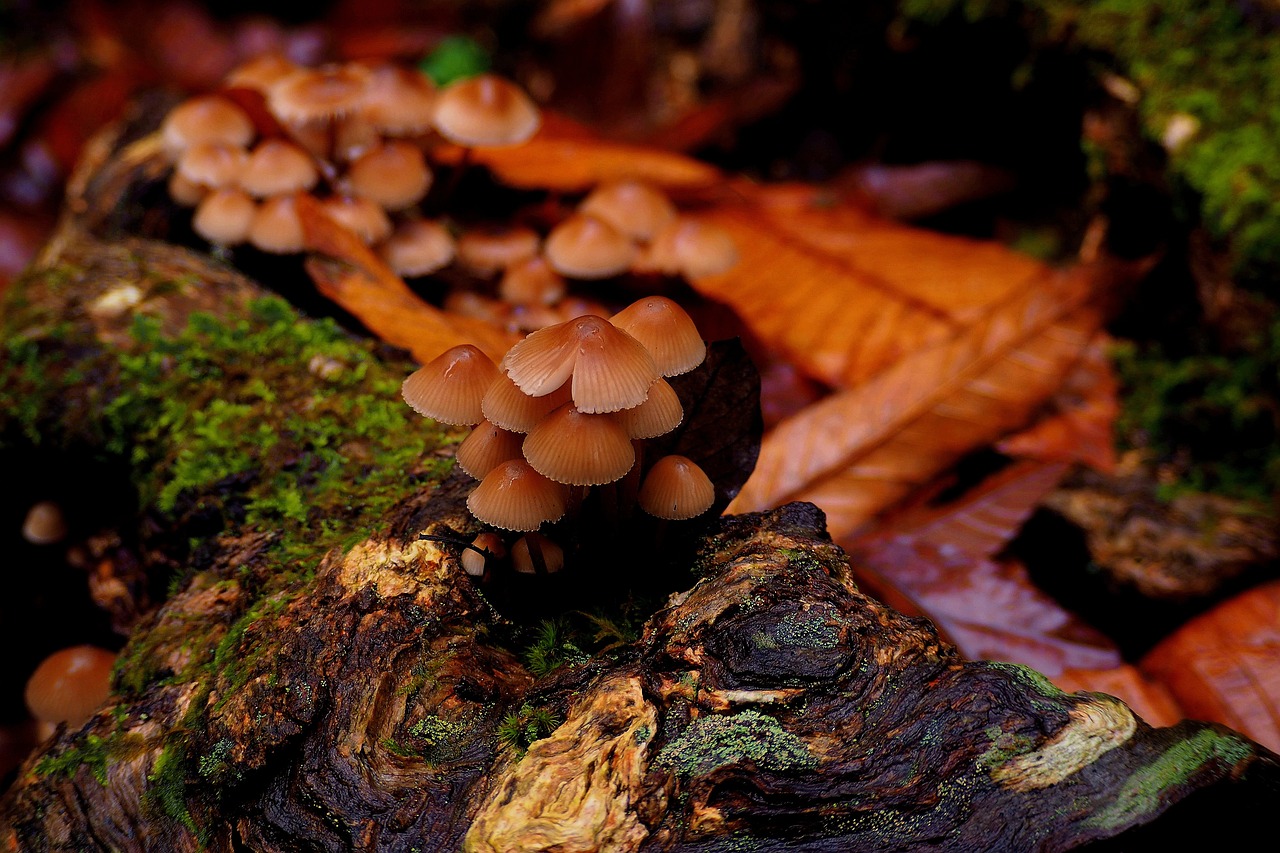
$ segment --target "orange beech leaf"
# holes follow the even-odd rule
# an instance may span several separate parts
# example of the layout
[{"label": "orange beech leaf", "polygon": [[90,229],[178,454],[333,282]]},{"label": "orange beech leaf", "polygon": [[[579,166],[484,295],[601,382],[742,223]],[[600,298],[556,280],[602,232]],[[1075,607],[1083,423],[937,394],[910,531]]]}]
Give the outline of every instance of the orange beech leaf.
[{"label": "orange beech leaf", "polygon": [[741,260],[726,272],[693,280],[692,284],[700,293],[730,306],[768,346],[816,378],[834,386],[849,387],[868,379],[908,355],[955,337],[999,303],[1055,277],[1053,271],[1041,263],[996,244],[934,233],[884,220],[813,187],[796,185],[755,186],[738,181],[731,186],[737,196],[689,216],[727,230],[737,246]]},{"label": "orange beech leaf", "polygon": [[1015,561],[995,559],[1045,494],[1055,487],[1068,468],[1064,463],[1021,462],[1001,471],[953,502],[931,507],[924,498],[893,514],[867,536],[837,540],[849,552],[851,569],[860,583],[865,575],[872,590],[883,577],[898,594],[907,596],[919,611],[931,618],[967,658],[1001,660],[1028,665],[1053,676],[1066,668],[1103,669],[1120,665],[1119,651],[1105,636],[1073,616],[1032,583],[1024,566]]},{"label": "orange beech leaf", "polygon": [[[488,167],[503,184],[522,189],[540,189],[563,192],[585,191],[604,181],[626,178],[641,179],[668,190],[688,190],[712,187],[723,180],[722,174],[713,166],[680,154],[652,148],[592,138],[570,123],[558,121],[544,115],[543,126],[533,138],[519,146],[469,149],[471,162]],[[432,149],[432,160],[446,164],[457,164],[463,161],[465,149],[454,144]]]},{"label": "orange beech leaf", "polygon": [[1187,716],[1165,687],[1144,677],[1136,667],[1125,664],[1114,668],[1101,670],[1068,669],[1052,677],[1053,683],[1063,691],[1071,693],[1083,691],[1109,694],[1120,699],[1148,724],[1158,727],[1170,726]]},{"label": "orange beech leaf", "polygon": [[1007,437],[996,444],[998,451],[1011,456],[1052,461],[1079,461],[1104,474],[1114,473],[1117,465],[1113,426],[1119,412],[1119,384],[1107,355],[1110,338],[1100,332],[1086,349],[1080,362],[1066,378],[1061,389],[1050,401],[1048,413],[1026,430]]},{"label": "orange beech leaf", "polygon": [[943,343],[912,352],[856,387],[836,392],[777,424],[764,438],[757,468],[729,509],[734,512],[758,510],[794,500],[810,500],[827,512],[830,531],[836,539],[853,532],[875,515],[956,462],[964,454],[1026,424],[1033,412],[1056,391],[1101,323],[1101,317],[1087,304],[1096,287],[1110,279],[1113,270],[1104,265],[1086,265],[1032,280]]},{"label": "orange beech leaf", "polygon": [[322,294],[355,316],[383,341],[408,350],[422,364],[449,348],[464,343],[476,345],[497,362],[517,338],[481,321],[445,313],[421,299],[372,251],[350,231],[330,218],[316,200],[307,193],[297,194],[297,207],[308,250],[319,254],[308,259],[306,269]]},{"label": "orange beech leaf", "polygon": [[1243,733],[1272,750],[1280,749],[1280,632],[1280,579],[1248,590],[1189,621],[1150,651],[1139,664],[1145,674],[1162,683],[1191,718],[1219,722]]}]

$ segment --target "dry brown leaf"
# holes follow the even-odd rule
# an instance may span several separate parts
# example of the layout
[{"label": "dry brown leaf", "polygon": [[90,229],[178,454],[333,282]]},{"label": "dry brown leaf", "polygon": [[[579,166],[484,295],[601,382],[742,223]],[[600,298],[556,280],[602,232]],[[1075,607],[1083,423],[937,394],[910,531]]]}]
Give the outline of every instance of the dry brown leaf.
[{"label": "dry brown leaf", "polygon": [[1080,362],[1067,377],[1061,389],[1050,401],[1049,412],[1028,429],[1001,440],[996,446],[999,451],[1011,456],[1049,461],[1079,461],[1102,473],[1113,473],[1117,465],[1113,426],[1119,411],[1119,385],[1106,351],[1111,339],[1100,332],[1086,349]]},{"label": "dry brown leaf", "polygon": [[[595,139],[575,125],[547,115],[539,132],[525,144],[511,147],[470,149],[470,162],[488,167],[503,184],[522,189],[542,189],[561,192],[581,192],[605,181],[626,178],[641,179],[670,191],[705,189],[721,183],[724,177],[715,167],[680,154],[653,148]],[[443,164],[461,164],[467,149],[448,144],[432,150],[432,159]]]},{"label": "dry brown leaf", "polygon": [[1062,690],[1071,693],[1083,691],[1109,694],[1120,699],[1148,724],[1157,727],[1171,726],[1187,716],[1165,687],[1146,678],[1134,667],[1126,664],[1114,668],[1099,670],[1067,669],[1052,678],[1053,683]]},{"label": "dry brown leaf", "polygon": [[1274,580],[1245,592],[1190,621],[1155,647],[1141,662],[1142,672],[1164,685],[1191,718],[1224,723],[1273,750],[1280,750],[1280,651],[1280,580]]},{"label": "dry brown leaf", "polygon": [[1119,652],[1107,638],[1069,613],[1032,583],[1025,567],[1016,561],[994,558],[1017,532],[1045,494],[1054,488],[1068,468],[1064,463],[1021,462],[1010,466],[953,502],[932,507],[925,496],[886,519],[872,534],[838,541],[849,552],[851,568],[860,581],[866,568],[872,570],[869,586],[875,588],[881,576],[940,627],[965,656],[972,659],[994,659],[1024,664],[1053,675],[1068,667],[1103,670],[1120,664]]},{"label": "dry brown leaf", "polygon": [[835,386],[849,387],[865,381],[906,356],[957,336],[997,304],[1055,275],[1043,264],[997,244],[938,234],[883,220],[812,187],[797,185],[758,187],[740,182],[732,185],[735,196],[692,217],[728,230],[740,252],[740,263],[722,274],[697,279],[692,283],[702,294],[731,306],[766,344],[816,378]]},{"label": "dry brown leaf", "polygon": [[307,260],[306,268],[322,294],[355,316],[383,341],[406,349],[422,364],[453,346],[464,343],[476,345],[497,362],[517,338],[481,321],[442,312],[420,298],[373,252],[352,233],[327,216],[318,201],[306,194],[299,194],[297,203],[307,249],[316,254]]}]

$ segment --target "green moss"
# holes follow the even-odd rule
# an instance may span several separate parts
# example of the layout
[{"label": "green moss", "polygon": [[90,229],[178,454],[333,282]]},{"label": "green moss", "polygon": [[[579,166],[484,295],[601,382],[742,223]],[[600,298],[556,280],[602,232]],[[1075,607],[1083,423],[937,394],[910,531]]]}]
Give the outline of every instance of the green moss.
[{"label": "green moss", "polygon": [[522,756],[532,743],[547,736],[562,723],[549,709],[525,703],[516,711],[508,714],[498,726],[496,736],[500,745],[511,749]]},{"label": "green moss", "polygon": [[1153,762],[1137,770],[1125,783],[1113,801],[1105,808],[1094,813],[1088,820],[1088,824],[1109,829],[1141,822],[1164,807],[1168,789],[1184,784],[1207,763],[1214,761],[1234,766],[1254,754],[1252,747],[1240,737],[1204,729],[1190,739],[1179,742],[1162,754]]},{"label": "green moss", "polygon": [[672,768],[678,775],[689,777],[706,775],[722,767],[750,762],[760,769],[781,772],[811,769],[816,766],[816,760],[802,739],[788,732],[773,718],[753,710],[746,710],[735,714],[704,716],[693,721],[679,736],[660,750],[655,760],[656,765]]},{"label": "green moss", "polygon": [[207,832],[195,822],[187,803],[186,793],[188,765],[185,743],[175,739],[161,751],[148,775],[148,787],[144,794],[144,802],[184,825],[203,843],[207,843]]}]

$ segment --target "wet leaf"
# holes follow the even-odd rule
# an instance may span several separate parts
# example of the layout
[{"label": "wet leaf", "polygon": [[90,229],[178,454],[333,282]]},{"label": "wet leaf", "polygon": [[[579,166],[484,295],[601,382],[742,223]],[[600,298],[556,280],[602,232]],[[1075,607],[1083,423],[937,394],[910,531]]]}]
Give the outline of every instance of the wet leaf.
[{"label": "wet leaf", "polygon": [[870,587],[876,587],[875,576],[882,576],[934,621],[968,658],[1002,660],[1025,664],[1053,676],[1066,668],[1107,669],[1120,665],[1119,651],[1106,637],[1072,615],[1034,585],[1025,568],[1019,562],[996,558],[1045,494],[1056,485],[1066,471],[1066,464],[1016,463],[952,502],[934,507],[923,501],[899,511],[868,535],[838,541],[848,550],[855,577],[865,566],[873,570]]},{"label": "wet leaf", "polygon": [[1243,733],[1271,749],[1280,751],[1280,668],[1275,664],[1280,658],[1280,580],[1273,580],[1236,596],[1186,623],[1154,648],[1141,662],[1142,672],[1164,684],[1189,717],[1223,723]]},{"label": "wet leaf", "polygon": [[1073,693],[1081,691],[1105,693],[1121,699],[1136,714],[1149,724],[1157,727],[1170,726],[1187,716],[1164,686],[1147,678],[1135,667],[1125,664],[1113,668],[1098,670],[1067,669],[1052,678],[1053,683],[1064,691]]}]

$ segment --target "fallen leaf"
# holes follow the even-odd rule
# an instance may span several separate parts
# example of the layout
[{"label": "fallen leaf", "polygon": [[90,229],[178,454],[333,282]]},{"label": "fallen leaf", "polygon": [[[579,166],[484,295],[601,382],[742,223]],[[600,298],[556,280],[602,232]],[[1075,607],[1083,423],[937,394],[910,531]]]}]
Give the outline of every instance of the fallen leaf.
[{"label": "fallen leaf", "polygon": [[422,364],[453,346],[464,343],[476,345],[497,362],[518,338],[482,321],[443,312],[421,299],[372,251],[351,232],[327,216],[319,202],[302,192],[297,197],[297,209],[303,225],[305,243],[310,252],[317,253],[306,261],[306,268],[320,292],[356,317],[383,341],[406,349]]},{"label": "fallen leaf", "polygon": [[1276,664],[1280,657],[1280,579],[1252,588],[1189,621],[1150,651],[1142,660],[1139,667],[1149,677],[1162,683],[1191,718],[1224,723],[1273,750],[1280,750],[1280,668]]},{"label": "fallen leaf", "polygon": [[1031,666],[1052,676],[1067,668],[1106,669],[1120,665],[1119,651],[1104,635],[1081,621],[1033,584],[1023,564],[996,557],[1045,495],[1057,484],[1068,468],[1062,463],[1017,462],[950,503],[932,507],[924,498],[900,510],[867,535],[837,540],[848,553],[855,579],[868,567],[872,570],[870,587],[877,587],[876,576],[882,577],[940,627],[966,658],[1003,660]]},{"label": "fallen leaf", "polygon": [[1187,716],[1163,685],[1149,680],[1136,668],[1125,663],[1114,668],[1097,670],[1068,669],[1052,677],[1053,684],[1066,692],[1072,693],[1081,691],[1103,693],[1117,697],[1146,722],[1155,727],[1171,726]]}]

